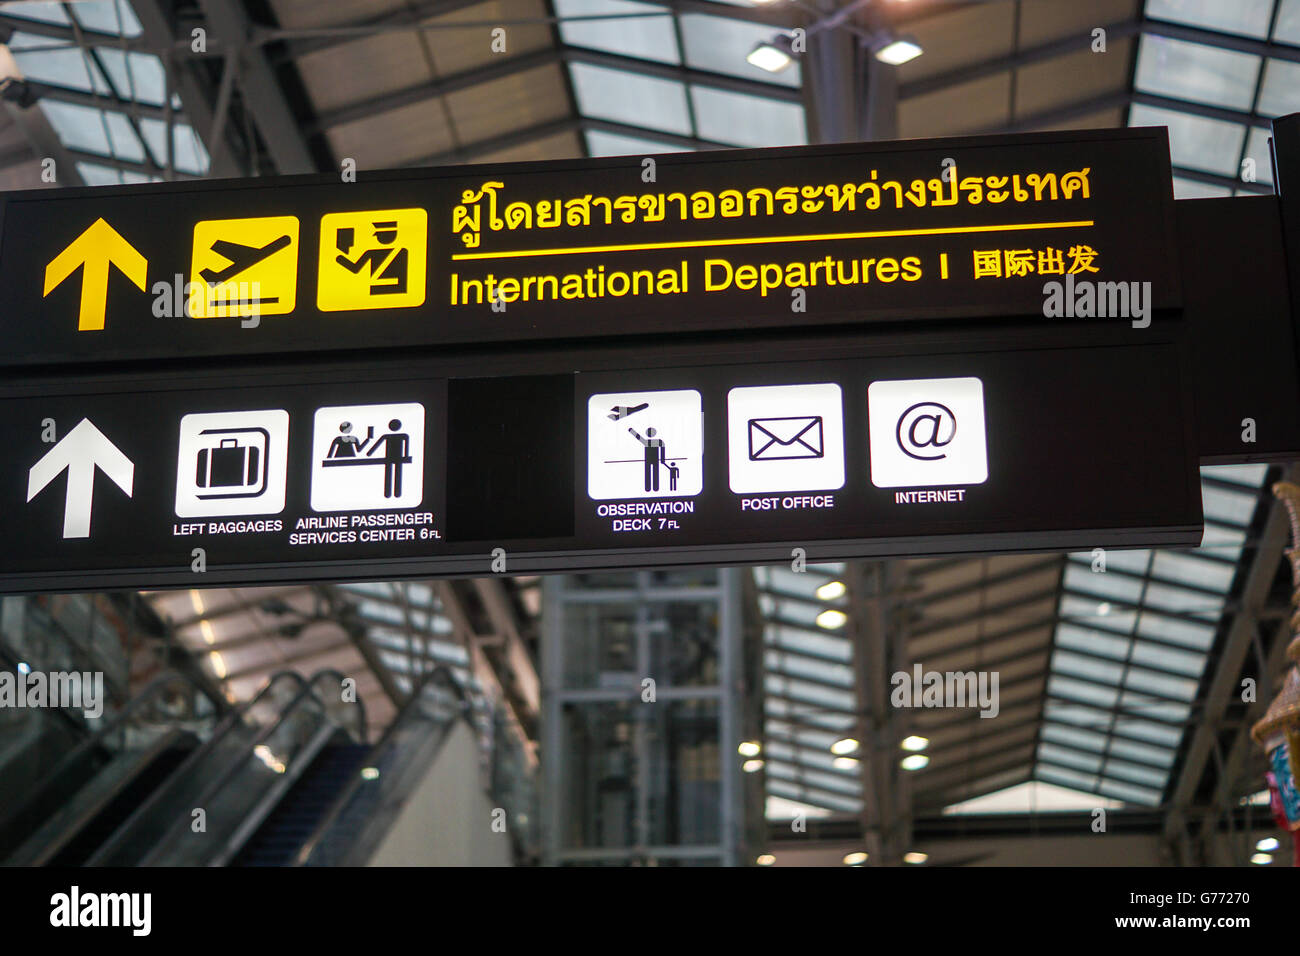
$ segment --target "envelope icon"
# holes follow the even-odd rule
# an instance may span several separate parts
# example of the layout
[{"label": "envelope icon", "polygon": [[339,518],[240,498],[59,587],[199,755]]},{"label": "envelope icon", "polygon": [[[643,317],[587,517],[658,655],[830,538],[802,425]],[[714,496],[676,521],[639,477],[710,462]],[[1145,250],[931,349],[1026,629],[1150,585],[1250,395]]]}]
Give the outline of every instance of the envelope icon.
[{"label": "envelope icon", "polygon": [[799,416],[749,419],[748,424],[749,459],[753,461],[823,458],[825,453],[823,423],[822,416]]}]

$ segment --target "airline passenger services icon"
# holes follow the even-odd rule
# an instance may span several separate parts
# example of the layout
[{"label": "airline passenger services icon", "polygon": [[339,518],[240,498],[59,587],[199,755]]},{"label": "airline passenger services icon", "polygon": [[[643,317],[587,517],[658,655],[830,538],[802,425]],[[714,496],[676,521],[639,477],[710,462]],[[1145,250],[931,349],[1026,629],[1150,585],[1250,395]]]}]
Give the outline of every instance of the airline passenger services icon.
[{"label": "airline passenger services icon", "polygon": [[593,394],[588,400],[588,495],[597,500],[628,498],[695,496],[702,490],[702,410],[700,393],[693,389],[626,393]]},{"label": "airline passenger services icon", "polygon": [[423,499],[425,409],[418,403],[321,407],[315,413],[312,453],[311,507],[317,512],[411,508],[420,505]]},{"label": "airline passenger services icon", "polygon": [[988,473],[983,384],[978,377],[959,377],[938,379],[875,381],[868,387],[868,412],[872,484],[880,488],[979,484],[987,480]]},{"label": "airline passenger services icon", "polygon": [[284,409],[188,414],[181,419],[180,428],[175,507],[177,516],[184,518],[279,514],[285,507],[287,478],[289,415]]},{"label": "airline passenger services icon", "polygon": [[839,489],[845,481],[842,398],[840,386],[832,383],[805,384],[732,388],[728,396],[729,485],[734,493],[772,492]]}]

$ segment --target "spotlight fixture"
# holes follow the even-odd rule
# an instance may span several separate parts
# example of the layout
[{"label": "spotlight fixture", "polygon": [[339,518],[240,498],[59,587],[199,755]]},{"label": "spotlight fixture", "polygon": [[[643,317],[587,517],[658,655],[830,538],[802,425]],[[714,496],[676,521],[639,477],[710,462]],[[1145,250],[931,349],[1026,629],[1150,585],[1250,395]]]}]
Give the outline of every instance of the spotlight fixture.
[{"label": "spotlight fixture", "polygon": [[1256,853],[1251,857],[1250,862],[1257,865],[1270,865],[1273,861],[1273,857],[1267,853]]},{"label": "spotlight fixture", "polygon": [[742,765],[742,770],[747,773],[753,773],[759,771],[764,765],[764,761],[761,759],[751,759],[746,761]]},{"label": "spotlight fixture", "polygon": [[1279,841],[1273,837],[1268,837],[1258,841],[1256,845],[1256,850],[1263,852],[1271,852],[1277,850],[1279,846]]},{"label": "spotlight fixture", "polygon": [[829,601],[834,600],[842,596],[846,593],[846,587],[843,582],[836,580],[825,583],[816,590],[816,595],[820,600]]},{"label": "spotlight fixture", "polygon": [[920,851],[912,851],[905,854],[903,858],[903,863],[918,865],[924,863],[928,858],[928,854]]},{"label": "spotlight fixture", "polygon": [[775,862],[775,856],[771,854],[762,854],[757,857],[755,862],[760,866],[772,866]]},{"label": "spotlight fixture", "polygon": [[737,750],[740,756],[748,757],[756,757],[762,750],[761,744],[757,741],[743,741],[738,746]]},{"label": "spotlight fixture", "polygon": [[770,40],[761,41],[753,48],[746,58],[751,65],[772,73],[782,72],[792,64],[794,57],[791,38],[784,34],[778,34]]},{"label": "spotlight fixture", "polygon": [[846,854],[843,858],[843,864],[850,866],[859,866],[866,862],[869,857],[868,853],[864,851],[856,851]]},{"label": "spotlight fixture", "polygon": [[834,609],[826,609],[816,616],[816,623],[821,627],[830,630],[834,630],[842,627],[847,623],[848,617],[841,611]]},{"label": "spotlight fixture", "polygon": [[921,55],[923,51],[919,43],[912,37],[892,37],[886,40],[873,51],[875,58],[881,62],[894,66],[898,66],[908,62]]},{"label": "spotlight fixture", "polygon": [[910,735],[902,740],[900,744],[901,749],[910,752],[918,752],[924,750],[930,742],[928,738],[916,735]]},{"label": "spotlight fixture", "polygon": [[859,763],[857,758],[849,756],[840,756],[835,758],[832,763],[836,769],[845,770],[850,770],[856,768]]},{"label": "spotlight fixture", "polygon": [[913,753],[903,759],[900,763],[901,769],[912,771],[919,770],[928,765],[930,759],[927,755],[920,753]]},{"label": "spotlight fixture", "polygon": [[860,745],[858,740],[851,738],[843,738],[836,741],[831,745],[830,749],[833,754],[840,755],[846,755],[857,751]]}]

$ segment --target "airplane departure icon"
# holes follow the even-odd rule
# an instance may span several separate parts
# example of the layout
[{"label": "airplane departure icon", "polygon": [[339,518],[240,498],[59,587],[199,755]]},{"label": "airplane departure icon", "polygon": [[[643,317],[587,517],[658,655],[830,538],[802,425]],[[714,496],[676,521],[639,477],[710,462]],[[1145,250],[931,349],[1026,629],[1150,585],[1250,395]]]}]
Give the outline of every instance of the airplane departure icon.
[{"label": "airplane departure icon", "polygon": [[200,271],[200,276],[211,285],[223,282],[255,265],[281,249],[285,248],[292,243],[292,236],[285,234],[260,247],[256,247],[226,240],[217,240],[212,243],[211,250],[230,261],[231,265],[219,271],[207,268]]}]

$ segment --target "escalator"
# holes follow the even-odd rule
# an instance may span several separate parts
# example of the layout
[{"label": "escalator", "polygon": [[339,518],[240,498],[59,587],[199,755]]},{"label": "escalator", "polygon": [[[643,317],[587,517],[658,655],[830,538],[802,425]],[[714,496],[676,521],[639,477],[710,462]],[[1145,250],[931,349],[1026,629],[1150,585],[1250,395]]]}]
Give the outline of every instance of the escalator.
[{"label": "escalator", "polygon": [[[56,730],[32,734],[18,760],[39,758],[40,771],[30,792],[0,802],[0,864],[19,866],[202,866],[361,865],[368,861],[405,811],[407,798],[426,781],[451,731],[469,714],[468,700],[448,671],[440,668],[425,676],[377,745],[367,745],[364,705],[342,699],[343,675],[325,670],[309,680],[293,672],[276,673],[253,699],[233,709],[211,699],[187,679],[172,673],[158,679],[113,716],[80,724],[69,714],[40,713]],[[468,778],[463,768],[447,771],[452,777],[478,779],[472,745]]]}]

